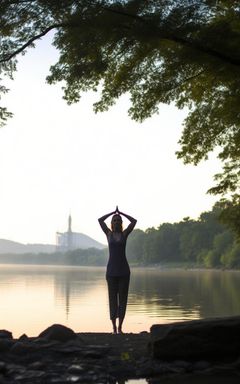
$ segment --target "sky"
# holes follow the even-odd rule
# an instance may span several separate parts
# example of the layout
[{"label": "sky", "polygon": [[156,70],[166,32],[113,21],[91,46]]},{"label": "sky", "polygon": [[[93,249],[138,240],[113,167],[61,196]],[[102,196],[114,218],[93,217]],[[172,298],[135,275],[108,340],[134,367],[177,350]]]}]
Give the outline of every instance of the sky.
[{"label": "sky", "polygon": [[[18,70],[14,77],[14,81],[6,80],[10,90],[1,103],[15,114],[0,131],[0,238],[26,243],[42,243],[55,244],[55,235],[57,231],[63,232],[67,230],[68,215],[72,215],[72,230],[86,234],[101,242],[106,244],[105,236],[100,229],[97,218],[114,210],[117,204],[120,210],[136,218],[138,228],[145,230],[150,227],[157,227],[165,222],[178,222],[188,216],[196,220],[202,212],[210,210],[217,198],[205,193],[214,184],[213,175],[221,170],[220,165],[213,155],[206,161],[197,166],[183,164],[182,160],[177,159],[175,153],[179,148],[178,142],[181,135],[183,121],[187,114],[187,110],[178,110],[174,105],[161,105],[158,114],[140,123],[131,120],[127,111],[130,105],[128,95],[122,96],[108,112],[94,114],[92,104],[99,99],[99,93],[89,92],[83,95],[79,103],[69,106],[63,98],[62,84],[50,85],[46,84],[46,77],[49,73],[49,67],[57,61],[58,53],[50,44],[51,35],[37,42],[35,49],[29,49],[24,56],[19,57]],[[128,220],[124,220],[125,227]]]}]

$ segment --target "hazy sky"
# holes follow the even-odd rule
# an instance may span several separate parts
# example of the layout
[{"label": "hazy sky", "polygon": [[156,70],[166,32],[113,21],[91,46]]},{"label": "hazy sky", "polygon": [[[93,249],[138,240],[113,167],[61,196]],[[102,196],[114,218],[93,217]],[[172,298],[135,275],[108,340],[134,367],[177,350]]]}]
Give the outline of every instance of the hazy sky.
[{"label": "hazy sky", "polygon": [[205,194],[213,184],[212,176],[221,169],[214,157],[196,167],[183,165],[175,156],[186,111],[179,111],[173,106],[161,105],[159,114],[141,124],[130,120],[127,113],[129,105],[127,96],[122,97],[115,106],[105,113],[95,114],[92,109],[92,103],[99,98],[96,93],[86,93],[79,103],[69,107],[62,98],[61,85],[47,85],[45,79],[49,71],[50,65],[56,63],[57,53],[49,43],[49,37],[42,40],[24,56],[19,59],[18,71],[15,75],[14,81],[8,82],[10,90],[1,103],[15,114],[0,131],[0,237],[25,243],[55,243],[55,232],[66,230],[68,216],[71,211],[73,231],[84,233],[105,244],[105,236],[101,231],[97,221],[98,217],[114,209],[117,203],[122,210],[138,219],[137,228],[145,229],[153,226],[157,227],[164,222],[176,222],[187,216],[197,218],[202,211],[210,210],[216,198]]}]

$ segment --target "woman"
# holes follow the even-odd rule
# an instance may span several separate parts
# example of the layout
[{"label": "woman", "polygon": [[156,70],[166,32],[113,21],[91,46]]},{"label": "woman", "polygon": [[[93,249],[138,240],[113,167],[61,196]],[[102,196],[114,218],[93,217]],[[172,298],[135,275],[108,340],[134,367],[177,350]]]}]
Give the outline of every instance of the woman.
[{"label": "woman", "polygon": [[[118,210],[116,206],[116,210],[98,219],[100,225],[107,237],[109,249],[109,258],[107,266],[106,277],[108,287],[109,301],[110,317],[113,327],[113,333],[122,333],[122,326],[126,311],[130,274],[130,269],[126,257],[125,251],[127,238],[134,228],[136,224],[137,220],[126,214]],[[127,218],[131,222],[124,231],[122,225],[122,219],[121,215]],[[108,228],[105,222],[105,220],[112,215],[111,224],[111,229]],[[119,317],[119,323],[117,329],[116,320]]]}]

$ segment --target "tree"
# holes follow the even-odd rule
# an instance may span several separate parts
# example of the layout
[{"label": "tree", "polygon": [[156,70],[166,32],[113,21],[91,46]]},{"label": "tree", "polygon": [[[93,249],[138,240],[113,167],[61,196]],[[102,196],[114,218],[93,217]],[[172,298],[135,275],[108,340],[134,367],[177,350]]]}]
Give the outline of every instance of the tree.
[{"label": "tree", "polygon": [[219,203],[218,204],[221,210],[220,212],[219,219],[231,229],[237,236],[237,240],[239,243],[240,239],[240,195],[234,193],[231,200],[226,199],[221,199]]},{"label": "tree", "polygon": [[214,267],[219,266],[223,264],[228,267],[230,266],[228,262],[229,254],[231,254],[231,249],[233,245],[234,239],[232,232],[226,230],[216,235],[213,239],[213,247],[205,254],[203,258],[204,264],[208,267]]},{"label": "tree", "polygon": [[[70,103],[79,101],[82,91],[102,89],[101,99],[94,105],[95,111],[104,111],[114,104],[122,94],[129,93],[131,104],[129,114],[134,120],[142,121],[158,111],[161,104],[174,102],[178,108],[188,107],[189,113],[185,120],[183,133],[180,140],[181,148],[176,155],[187,163],[197,164],[202,160],[207,158],[210,151],[217,149],[219,158],[223,161],[223,172],[216,176],[218,184],[209,192],[223,195],[228,192],[239,193],[240,158],[240,116],[238,112],[240,101],[240,8],[239,0],[74,0],[1,0],[0,22],[1,48],[0,62],[2,74],[11,76],[16,69],[16,61],[17,55],[33,44],[35,40],[45,35],[51,30],[55,31],[53,43],[60,52],[59,61],[52,67],[48,82],[52,83],[64,81],[64,98]],[[9,114],[3,106],[0,111],[0,117],[4,123]],[[7,92],[2,85],[0,92]]]},{"label": "tree", "polygon": [[207,243],[206,245],[206,235],[203,227],[200,221],[190,220],[179,223],[179,243],[180,253],[182,260],[194,262],[198,261],[199,255],[203,251],[209,248]]},{"label": "tree", "polygon": [[239,270],[240,264],[240,246],[239,242],[235,242],[230,250],[229,250],[222,255],[221,260],[222,263],[225,267],[230,268],[238,268]]},{"label": "tree", "polygon": [[127,251],[128,259],[130,263],[138,263],[140,264],[144,262],[144,241],[146,236],[144,232],[143,231],[139,229],[135,229],[132,233],[128,240],[127,247]]},{"label": "tree", "polygon": [[156,254],[158,255],[158,262],[163,262],[161,261],[168,262],[179,261],[179,256],[180,252],[179,245],[179,238],[177,230],[177,224],[163,223],[158,228],[158,230],[154,245],[156,250]]}]

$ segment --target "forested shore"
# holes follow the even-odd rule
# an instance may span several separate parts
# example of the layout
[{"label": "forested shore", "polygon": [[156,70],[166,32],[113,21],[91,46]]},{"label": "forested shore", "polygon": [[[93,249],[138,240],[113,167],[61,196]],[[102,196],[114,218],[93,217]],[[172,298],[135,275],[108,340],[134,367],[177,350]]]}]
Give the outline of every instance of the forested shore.
[{"label": "forested shore", "polygon": [[[234,268],[238,269],[240,266],[240,243],[235,234],[219,221],[219,216],[221,209],[217,203],[211,211],[203,212],[198,219],[195,220],[188,217],[177,223],[163,223],[157,228],[152,227],[144,231],[139,229],[134,230],[129,237],[127,247],[127,254],[129,262],[132,266],[146,266],[189,267],[224,268]],[[88,249],[79,249],[62,253],[63,252],[31,254],[10,254],[0,255],[0,263],[50,264],[64,265],[101,266],[106,265],[108,256],[108,249],[102,249],[90,248]]]},{"label": "forested shore", "polygon": [[236,234],[219,220],[221,212],[221,207],[217,202],[211,211],[203,212],[197,220],[193,220],[188,217],[177,223],[163,223],[157,228],[150,228],[145,231],[135,230],[129,239],[128,248],[128,258],[130,262],[144,265],[155,264],[195,266],[211,268],[211,267],[224,268],[240,268],[240,242]]}]

